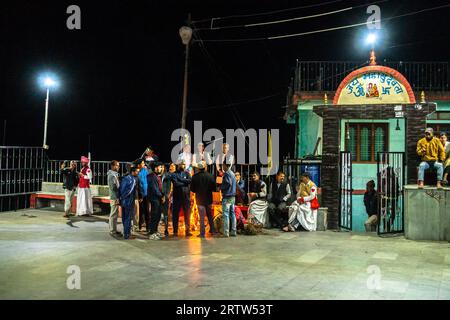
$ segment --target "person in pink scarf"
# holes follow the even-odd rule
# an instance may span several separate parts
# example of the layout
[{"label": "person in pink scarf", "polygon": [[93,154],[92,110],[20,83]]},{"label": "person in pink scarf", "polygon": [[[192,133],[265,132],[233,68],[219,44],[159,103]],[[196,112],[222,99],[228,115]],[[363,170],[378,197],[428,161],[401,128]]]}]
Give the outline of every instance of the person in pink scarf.
[{"label": "person in pink scarf", "polygon": [[93,215],[93,207],[92,196],[90,186],[90,182],[92,178],[92,172],[89,166],[89,158],[82,156],[81,159],[82,168],[79,174],[80,179],[79,179],[77,199],[77,211],[76,216]]}]

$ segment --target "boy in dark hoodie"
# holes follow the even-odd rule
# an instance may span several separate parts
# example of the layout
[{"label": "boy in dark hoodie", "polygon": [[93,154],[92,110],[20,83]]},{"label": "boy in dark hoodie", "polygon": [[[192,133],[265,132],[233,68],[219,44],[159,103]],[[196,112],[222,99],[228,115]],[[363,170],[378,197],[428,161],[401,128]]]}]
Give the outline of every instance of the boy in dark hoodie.
[{"label": "boy in dark hoodie", "polygon": [[372,179],[366,185],[366,191],[364,195],[364,204],[366,208],[366,211],[368,215],[368,218],[365,223],[365,228],[367,232],[375,231],[378,221],[378,197],[377,193],[375,189],[375,183]]}]

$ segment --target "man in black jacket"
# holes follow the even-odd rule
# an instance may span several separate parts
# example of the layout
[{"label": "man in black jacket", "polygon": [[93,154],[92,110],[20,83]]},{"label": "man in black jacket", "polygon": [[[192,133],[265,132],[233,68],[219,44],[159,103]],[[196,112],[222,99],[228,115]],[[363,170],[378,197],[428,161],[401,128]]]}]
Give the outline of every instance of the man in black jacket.
[{"label": "man in black jacket", "polygon": [[178,235],[178,224],[179,214],[182,208],[183,209],[184,215],[185,231],[185,235],[188,237],[192,235],[190,232],[190,189],[191,177],[189,173],[185,171],[186,169],[186,164],[184,160],[179,160],[177,171],[170,176],[173,184],[173,209],[172,213],[173,227],[173,234],[176,238]]},{"label": "man in black jacket", "polygon": [[205,214],[207,215],[210,230],[210,234],[214,234],[214,230],[213,217],[211,211],[212,198],[212,194],[215,190],[215,182],[213,177],[210,173],[205,171],[205,164],[203,161],[197,164],[199,172],[195,174],[192,178],[190,189],[196,195],[196,201],[200,217],[200,237],[205,238],[205,222],[204,224]]},{"label": "man in black jacket", "polygon": [[164,237],[158,232],[158,226],[161,218],[162,206],[165,202],[165,198],[163,192],[162,182],[161,177],[163,164],[157,161],[152,163],[152,172],[148,176],[148,197],[150,202],[151,208],[150,218],[149,235],[149,240],[160,240]]},{"label": "man in black jacket", "polygon": [[268,198],[269,202],[269,219],[273,227],[280,228],[287,223],[287,213],[285,209],[287,208],[288,202],[291,196],[291,189],[289,183],[285,181],[285,174],[281,171],[279,171],[276,176],[276,180],[271,183],[269,190]]},{"label": "man in black jacket", "polygon": [[79,181],[79,172],[76,171],[77,165],[77,161],[70,161],[70,166],[66,168],[64,163],[61,164],[61,172],[63,176],[63,187],[65,191],[65,201],[64,210],[65,212],[64,217],[69,217],[70,213],[72,200],[75,194]]}]

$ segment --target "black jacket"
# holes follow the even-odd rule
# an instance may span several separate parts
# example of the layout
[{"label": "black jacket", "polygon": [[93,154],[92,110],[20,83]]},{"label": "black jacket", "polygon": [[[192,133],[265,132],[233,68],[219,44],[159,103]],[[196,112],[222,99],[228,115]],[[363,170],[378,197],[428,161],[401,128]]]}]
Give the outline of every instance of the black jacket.
[{"label": "black jacket", "polygon": [[162,189],[162,181],[161,184],[161,190],[160,187],[160,183],[159,185],[160,177],[159,178],[158,175],[152,172],[147,176],[148,190],[148,196],[149,200],[154,201],[160,200],[163,196]]},{"label": "black jacket", "polygon": [[77,170],[72,170],[69,168],[65,168],[60,170],[63,175],[63,188],[69,190],[73,190],[77,187],[79,182],[79,178]]},{"label": "black jacket", "polygon": [[287,201],[283,199],[288,195],[288,183],[286,182],[282,182],[278,188],[278,183],[275,181],[271,183],[271,187],[269,195],[269,201],[273,203],[278,205],[282,202],[286,202]]},{"label": "black jacket", "polygon": [[192,177],[192,181],[190,186],[190,190],[196,194],[196,200],[197,204],[202,206],[209,207],[212,203],[212,194],[215,190],[215,181],[213,177],[210,173],[206,172],[198,172]]},{"label": "black jacket", "polygon": [[366,208],[366,211],[368,215],[369,216],[378,214],[378,196],[376,191],[374,190],[370,192],[366,191],[364,195],[364,204]]},{"label": "black jacket", "polygon": [[179,200],[185,200],[190,199],[190,190],[189,186],[191,182],[191,177],[189,173],[184,171],[179,171],[179,170],[174,173],[170,174],[171,180],[173,184],[173,198],[175,202]]}]

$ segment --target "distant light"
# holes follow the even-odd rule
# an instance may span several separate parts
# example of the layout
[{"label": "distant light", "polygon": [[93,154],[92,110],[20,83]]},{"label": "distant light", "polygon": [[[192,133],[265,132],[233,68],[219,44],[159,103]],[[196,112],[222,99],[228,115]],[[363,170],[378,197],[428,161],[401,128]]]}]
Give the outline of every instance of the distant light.
[{"label": "distant light", "polygon": [[368,35],[366,41],[368,42],[366,43],[373,44],[376,42],[377,38],[376,34],[372,33]]}]

